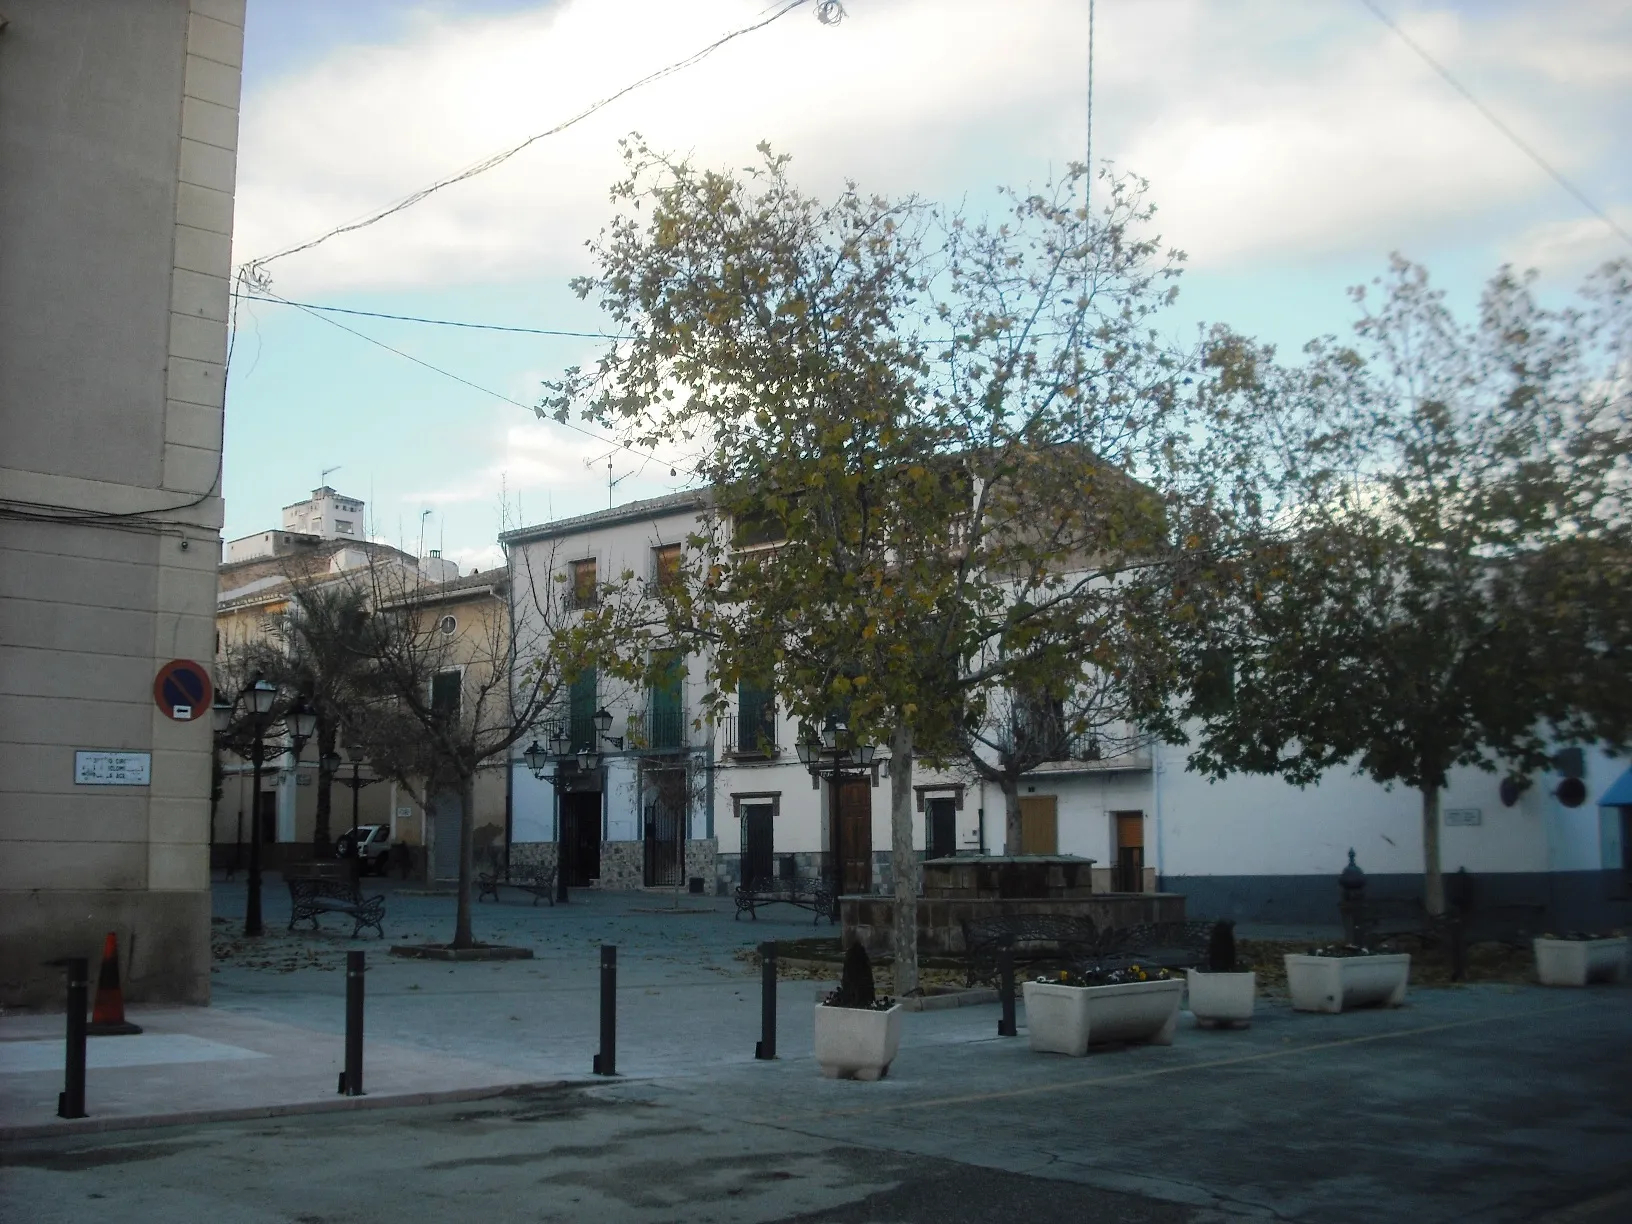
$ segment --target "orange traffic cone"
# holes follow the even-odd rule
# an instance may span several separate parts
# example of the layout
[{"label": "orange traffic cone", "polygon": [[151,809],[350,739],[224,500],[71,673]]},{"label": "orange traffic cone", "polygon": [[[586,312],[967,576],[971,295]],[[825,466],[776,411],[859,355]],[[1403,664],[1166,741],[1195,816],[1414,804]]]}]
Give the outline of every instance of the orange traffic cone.
[{"label": "orange traffic cone", "polygon": [[143,1030],[125,1019],[123,995],[120,980],[116,935],[111,931],[106,935],[91,1019],[86,1031],[88,1036],[140,1034]]}]

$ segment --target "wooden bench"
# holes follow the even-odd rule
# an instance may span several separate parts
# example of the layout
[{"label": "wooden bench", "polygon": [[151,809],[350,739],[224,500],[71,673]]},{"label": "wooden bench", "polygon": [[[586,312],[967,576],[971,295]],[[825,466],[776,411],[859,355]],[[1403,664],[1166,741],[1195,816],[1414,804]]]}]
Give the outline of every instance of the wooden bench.
[{"label": "wooden bench", "polygon": [[354,919],[353,939],[366,927],[372,926],[383,941],[383,919],[385,900],[383,895],[363,899],[355,882],[327,878],[307,877],[292,877],[287,880],[291,896],[292,912],[288,929],[293,930],[297,921],[309,918],[315,931],[318,927],[318,919],[322,914],[337,913]]},{"label": "wooden bench", "polygon": [[556,869],[542,864],[523,864],[509,867],[495,858],[487,870],[478,873],[478,901],[490,898],[497,902],[499,887],[511,887],[532,895],[534,907],[540,898],[547,899],[553,908],[556,896]]},{"label": "wooden bench", "polygon": [[734,919],[739,919],[742,912],[748,912],[756,921],[758,906],[781,903],[813,911],[813,924],[825,915],[831,924],[836,920],[835,894],[830,883],[823,878],[790,876],[777,878],[762,878],[737,887],[734,894],[735,910]]},{"label": "wooden bench", "polygon": [[1090,918],[1055,914],[1027,914],[963,920],[967,985],[997,983],[1003,945],[1012,946],[1016,970],[1023,975],[1094,968],[1116,968],[1132,964],[1176,970],[1204,963],[1214,922],[1207,920],[1136,924],[1130,927],[1099,929]]}]

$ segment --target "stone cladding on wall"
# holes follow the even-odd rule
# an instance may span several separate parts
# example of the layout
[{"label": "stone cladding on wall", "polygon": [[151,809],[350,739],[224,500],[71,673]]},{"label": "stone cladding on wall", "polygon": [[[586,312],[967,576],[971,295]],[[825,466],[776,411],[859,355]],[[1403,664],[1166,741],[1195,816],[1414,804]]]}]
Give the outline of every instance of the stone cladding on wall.
[{"label": "stone cladding on wall", "polygon": [[639,841],[605,841],[601,845],[599,888],[606,890],[629,890],[644,888],[644,843]]}]

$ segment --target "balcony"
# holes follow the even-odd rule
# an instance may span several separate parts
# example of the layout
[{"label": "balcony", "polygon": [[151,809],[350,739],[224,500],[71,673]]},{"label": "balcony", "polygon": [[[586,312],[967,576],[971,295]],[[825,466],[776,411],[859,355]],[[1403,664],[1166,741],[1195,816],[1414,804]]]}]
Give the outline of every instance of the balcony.
[{"label": "balcony", "polygon": [[680,706],[663,704],[649,709],[645,717],[645,749],[654,752],[673,752],[687,748],[687,721],[684,711]]},{"label": "balcony", "polygon": [[562,611],[569,612],[588,610],[599,606],[598,591],[592,590],[583,593],[569,587],[559,592],[559,604]]},{"label": "balcony", "polygon": [[723,736],[722,751],[724,755],[739,758],[773,758],[780,755],[774,706],[765,706],[744,716],[736,714],[726,715],[722,726]]},{"label": "balcony", "polygon": [[1072,735],[1060,730],[1041,738],[1043,758],[1032,773],[1147,772],[1154,768],[1150,739],[1125,728],[1115,735],[1101,731],[1089,731]]}]

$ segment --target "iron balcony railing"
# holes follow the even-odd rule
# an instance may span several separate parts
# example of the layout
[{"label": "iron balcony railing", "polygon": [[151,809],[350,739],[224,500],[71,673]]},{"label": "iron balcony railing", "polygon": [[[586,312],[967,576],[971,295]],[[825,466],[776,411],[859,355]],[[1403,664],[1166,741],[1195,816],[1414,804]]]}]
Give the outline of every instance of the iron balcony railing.
[{"label": "iron balcony railing", "polygon": [[746,757],[770,757],[779,755],[780,751],[777,735],[775,706],[767,705],[744,713],[727,715],[722,726],[724,751],[731,755]]},{"label": "iron balcony railing", "polygon": [[651,751],[671,751],[686,747],[686,717],[683,709],[678,706],[663,705],[648,709],[645,720],[646,746]]},{"label": "iron balcony railing", "polygon": [[[1091,731],[1070,734],[1059,728],[1027,728],[1021,743],[1026,757],[1040,768],[1056,772],[1089,771],[1148,770],[1152,768],[1152,757],[1148,739],[1129,730],[1119,734]],[[1012,751],[1014,740],[1009,738],[1003,745],[1004,751]]]}]

